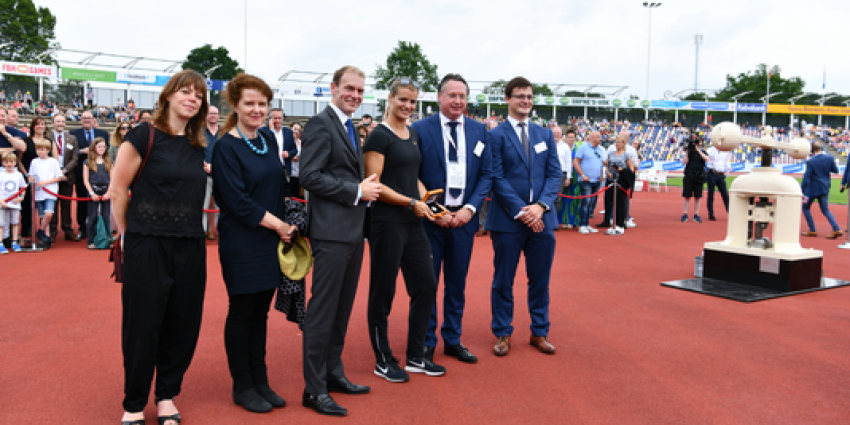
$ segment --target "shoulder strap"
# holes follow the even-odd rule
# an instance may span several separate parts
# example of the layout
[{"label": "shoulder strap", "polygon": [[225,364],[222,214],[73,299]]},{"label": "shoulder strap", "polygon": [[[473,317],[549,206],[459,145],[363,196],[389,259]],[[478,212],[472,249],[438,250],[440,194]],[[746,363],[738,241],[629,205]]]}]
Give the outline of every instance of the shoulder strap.
[{"label": "shoulder strap", "polygon": [[141,173],[150,154],[152,148],[154,137],[155,131],[155,127],[151,123],[147,123],[149,130],[149,135],[146,153],[138,170],[134,179],[133,186],[133,190],[136,183]]}]

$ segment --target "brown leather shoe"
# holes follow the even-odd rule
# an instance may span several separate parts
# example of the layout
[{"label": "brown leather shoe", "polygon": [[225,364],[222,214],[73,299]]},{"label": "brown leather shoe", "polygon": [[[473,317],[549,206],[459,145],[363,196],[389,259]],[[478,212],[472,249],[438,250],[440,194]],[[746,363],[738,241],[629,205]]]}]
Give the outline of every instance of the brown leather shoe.
[{"label": "brown leather shoe", "polygon": [[840,230],[836,230],[838,231],[834,231],[831,235],[825,237],[828,239],[836,239],[844,235],[843,234]]},{"label": "brown leather shoe", "polygon": [[493,347],[493,353],[497,356],[506,356],[510,352],[511,344],[511,336],[503,336],[498,338],[497,344]]},{"label": "brown leather shoe", "polygon": [[808,232],[802,232],[801,235],[803,236],[810,237],[814,237],[818,236],[817,232],[810,231]]},{"label": "brown leather shoe", "polygon": [[70,241],[78,241],[80,240],[77,236],[72,233],[65,233],[64,235],[64,239]]},{"label": "brown leather shoe", "polygon": [[209,240],[215,240],[216,238],[215,233],[212,231],[207,231],[206,234],[206,238]]},{"label": "brown leather shoe", "polygon": [[547,354],[554,354],[556,350],[555,346],[549,342],[545,336],[532,336],[530,340],[530,345],[534,346],[541,352]]}]

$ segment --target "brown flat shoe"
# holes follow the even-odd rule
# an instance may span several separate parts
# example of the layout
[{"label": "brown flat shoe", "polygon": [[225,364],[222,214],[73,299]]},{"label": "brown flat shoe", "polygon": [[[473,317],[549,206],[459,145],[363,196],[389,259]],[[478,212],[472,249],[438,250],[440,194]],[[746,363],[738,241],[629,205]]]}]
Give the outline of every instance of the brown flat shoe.
[{"label": "brown flat shoe", "polygon": [[839,230],[835,231],[830,235],[825,237],[828,239],[836,239],[844,235],[844,233]]},{"label": "brown flat shoe", "polygon": [[511,344],[511,336],[503,336],[498,338],[497,344],[494,346],[493,351],[496,356],[506,356],[510,352]]},{"label": "brown flat shoe", "polygon": [[216,238],[215,233],[212,231],[207,231],[206,234],[206,238],[209,240],[215,240]]},{"label": "brown flat shoe", "polygon": [[818,236],[817,232],[814,232],[810,231],[808,232],[802,232],[801,235],[803,236],[810,237],[814,237]]},{"label": "brown flat shoe", "polygon": [[554,354],[556,350],[554,345],[549,342],[545,336],[532,336],[530,339],[530,345],[534,346],[541,352],[547,354]]}]

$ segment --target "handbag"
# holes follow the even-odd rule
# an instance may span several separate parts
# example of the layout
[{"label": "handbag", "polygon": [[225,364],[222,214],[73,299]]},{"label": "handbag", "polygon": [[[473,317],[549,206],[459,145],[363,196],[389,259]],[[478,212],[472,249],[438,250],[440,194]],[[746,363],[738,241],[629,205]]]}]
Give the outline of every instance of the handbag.
[{"label": "handbag", "polygon": [[[111,231],[106,221],[100,214],[100,210],[97,217],[95,229],[96,229],[96,233],[92,241],[96,249],[109,249],[112,242]],[[99,209],[103,207],[100,205]]]},{"label": "handbag", "polygon": [[[114,242],[109,257],[109,262],[113,262],[114,268],[113,272],[111,276],[115,278],[115,281],[120,283],[123,282],[123,267],[124,259],[122,241],[119,240]],[[149,135],[146,153],[133,181],[133,185],[131,191],[135,186],[150,154],[154,139],[155,129],[152,124],[148,123],[149,131]]]}]

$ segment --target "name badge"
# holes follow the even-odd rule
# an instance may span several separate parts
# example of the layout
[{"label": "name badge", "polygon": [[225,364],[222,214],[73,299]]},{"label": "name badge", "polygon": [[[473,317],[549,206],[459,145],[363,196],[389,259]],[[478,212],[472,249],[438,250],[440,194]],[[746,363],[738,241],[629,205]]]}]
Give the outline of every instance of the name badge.
[{"label": "name badge", "polygon": [[69,144],[66,144],[66,149],[73,149],[73,146]]},{"label": "name badge", "polygon": [[535,153],[539,154],[540,153],[547,150],[547,146],[546,146],[545,142],[539,142],[539,143],[535,145],[534,150],[535,148]]},{"label": "name badge", "polygon": [[448,163],[448,188],[453,189],[464,189],[466,185],[466,177],[465,168],[459,164],[453,163]]},{"label": "name badge", "polygon": [[478,141],[474,149],[473,153],[478,157],[480,157],[485,147],[485,145],[480,141]]}]

